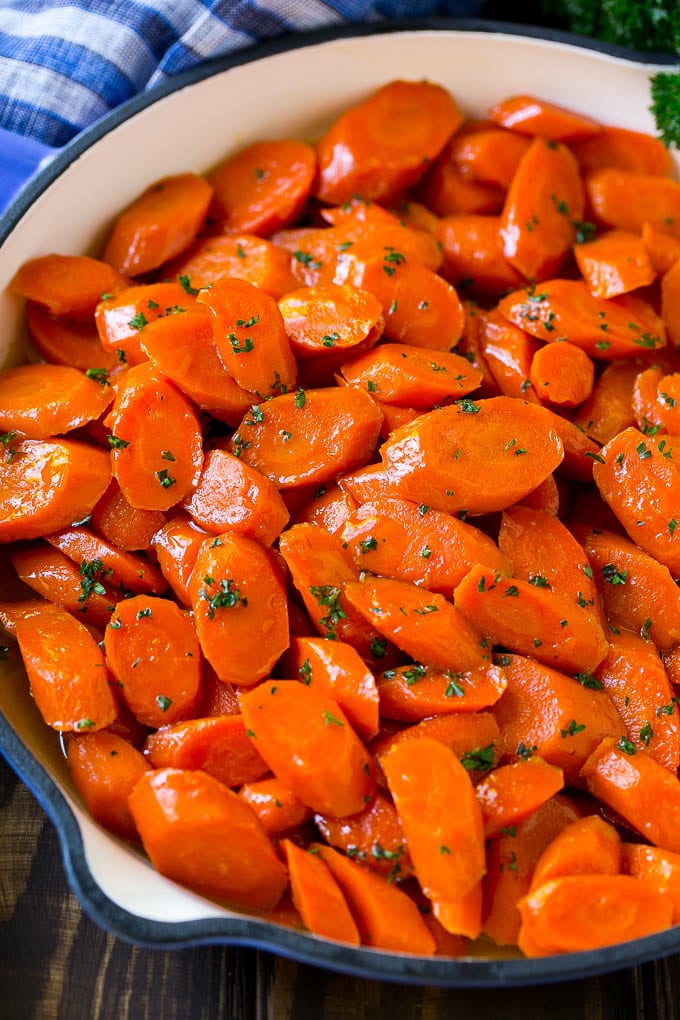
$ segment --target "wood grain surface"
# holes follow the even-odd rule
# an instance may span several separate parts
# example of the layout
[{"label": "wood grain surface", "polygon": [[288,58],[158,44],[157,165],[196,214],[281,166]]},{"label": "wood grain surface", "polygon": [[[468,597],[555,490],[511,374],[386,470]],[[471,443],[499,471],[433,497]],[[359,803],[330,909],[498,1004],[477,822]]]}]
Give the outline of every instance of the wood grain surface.
[{"label": "wood grain surface", "polygon": [[227,1020],[434,1020],[438,1018],[491,1020],[676,1020],[680,1017],[680,956],[604,977],[537,988],[501,990],[458,990],[412,987],[368,981],[330,973],[255,950],[209,947],[169,952],[139,949],[104,933],[85,916],[67,886],[54,829],[31,794],[0,757],[0,1020]]}]

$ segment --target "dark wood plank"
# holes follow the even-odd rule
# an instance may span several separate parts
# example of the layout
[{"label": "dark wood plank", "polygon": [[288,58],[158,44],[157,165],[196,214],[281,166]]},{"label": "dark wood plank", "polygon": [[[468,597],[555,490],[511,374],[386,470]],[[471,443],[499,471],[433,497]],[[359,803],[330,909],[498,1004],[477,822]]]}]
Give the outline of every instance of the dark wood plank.
[{"label": "dark wood plank", "polygon": [[55,832],[30,793],[0,758],[0,1020],[215,1020],[373,1020],[384,1017],[396,1020],[429,1020],[470,1015],[497,1020],[660,1020],[680,1020],[680,957],[592,980],[537,988],[498,990],[459,990],[413,987],[360,980],[323,971],[252,950],[218,947],[204,947],[173,952],[140,949],[106,934],[86,918],[66,884]]}]

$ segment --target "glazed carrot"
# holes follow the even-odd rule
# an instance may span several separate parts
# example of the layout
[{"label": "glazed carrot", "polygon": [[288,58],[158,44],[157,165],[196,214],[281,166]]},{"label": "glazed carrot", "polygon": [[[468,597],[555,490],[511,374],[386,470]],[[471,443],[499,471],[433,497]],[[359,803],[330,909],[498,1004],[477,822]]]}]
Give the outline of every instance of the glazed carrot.
[{"label": "glazed carrot", "polygon": [[564,787],[564,777],[561,769],[547,763],[536,755],[525,761],[521,760],[495,769],[485,775],[475,787],[475,793],[481,808],[484,827],[485,839],[498,835],[504,829],[525,819]]},{"label": "glazed carrot", "polygon": [[670,178],[603,167],[589,172],[585,176],[585,186],[588,199],[594,213],[605,225],[639,233],[646,222],[660,230],[664,230],[677,235],[680,221],[680,183]]},{"label": "glazed carrot", "polygon": [[[42,613],[53,612],[58,615],[63,612],[63,607],[54,602],[48,601],[44,598],[29,598],[4,602],[0,602],[0,625],[8,636],[16,637],[16,626],[20,621]],[[99,640],[100,632],[95,626],[89,625],[86,620],[81,619],[90,632]]]},{"label": "glazed carrot", "polygon": [[82,561],[77,566],[69,557],[41,542],[17,548],[12,555],[11,560],[19,578],[40,595],[71,613],[78,614],[78,619],[101,627],[106,625],[116,604],[122,597],[122,593],[115,592],[104,583],[108,581],[107,571],[101,560]]},{"label": "glazed carrot", "polygon": [[121,550],[84,527],[73,526],[45,536],[47,541],[79,565],[85,562],[99,561],[101,573],[110,587],[125,589],[126,593],[144,593],[160,594],[166,590],[168,584],[159,570],[143,556]]},{"label": "glazed carrot", "polygon": [[[418,741],[408,741],[394,747],[381,761],[400,820],[418,881],[425,895],[436,901],[446,902],[460,899],[477,885],[485,872],[484,835],[482,813],[470,776],[455,754],[439,741],[423,738]],[[422,790],[428,790],[428,796],[423,799]]]},{"label": "glazed carrot", "polygon": [[539,342],[517,326],[510,322],[495,309],[486,312],[479,310],[476,317],[479,324],[479,339],[485,362],[500,392],[504,395],[537,403],[537,395],[530,377],[533,360],[540,347]]},{"label": "glazed carrot", "polygon": [[117,482],[113,478],[107,489],[92,509],[90,524],[105,539],[120,549],[127,551],[148,549],[154,535],[165,523],[165,515],[159,511],[134,508],[129,504],[121,492]]},{"label": "glazed carrot", "polygon": [[342,351],[346,352],[360,345],[370,345],[379,339],[384,327],[382,308],[377,298],[367,291],[345,285],[330,284],[292,290],[279,301],[279,308],[283,317],[286,332],[295,356],[301,359]]},{"label": "glazed carrot", "polygon": [[311,498],[303,503],[295,513],[294,523],[311,523],[318,524],[331,534],[338,534],[357,506],[357,501],[337,483],[331,483],[315,490]]},{"label": "glazed carrot", "polygon": [[438,216],[445,217],[459,214],[468,215],[496,215],[502,210],[505,194],[505,189],[497,185],[474,180],[457,165],[454,139],[445,147],[440,156],[428,170],[418,190],[418,194],[429,210]]},{"label": "glazed carrot", "polygon": [[[240,534],[269,546],[288,523],[289,514],[275,486],[260,472],[225,450],[213,449],[205,455],[201,476],[191,493],[185,499],[183,505],[196,524],[214,535],[228,530]],[[250,413],[254,415],[260,408],[254,404]]]},{"label": "glazed carrot", "polygon": [[111,388],[96,381],[77,369],[62,365],[43,365],[33,364],[6,369],[0,375],[0,428],[2,432],[16,431],[31,439],[45,439],[80,427],[102,415],[113,398]]},{"label": "glazed carrot", "polygon": [[[130,369],[118,390],[107,424],[111,430],[111,461],[112,471],[126,499],[133,507],[152,510],[167,510],[185,496],[198,481],[203,461],[201,430],[196,413],[185,396],[151,364],[147,363]],[[139,428],[139,420],[144,421],[144,429]]]},{"label": "glazed carrot", "polygon": [[483,896],[483,887],[481,879],[470,891],[459,898],[446,900],[432,899],[432,909],[434,916],[445,931],[456,936],[474,940],[480,935],[482,928]]},{"label": "glazed carrot", "polygon": [[405,344],[385,343],[372,350],[358,355],[343,363],[341,371],[343,378],[348,385],[363,389],[372,394],[378,402],[419,409],[427,409],[465,395],[478,388],[482,375],[474,369],[466,359],[455,353],[439,352],[435,356],[423,348]]},{"label": "glazed carrot", "polygon": [[106,828],[127,839],[133,840],[137,839],[137,830],[128,806],[128,798],[137,782],[149,767],[142,754],[124,739],[111,732],[105,730],[86,734],[70,741],[68,745],[67,763],[72,780],[87,809],[94,819]]},{"label": "glazed carrot", "polygon": [[457,132],[448,144],[449,157],[462,174],[468,176],[473,180],[507,189],[511,183],[520,161],[530,144],[530,140],[513,131],[502,130],[491,124],[476,130],[462,131]]},{"label": "glazed carrot", "polygon": [[390,881],[406,879],[412,875],[413,869],[405,844],[403,831],[394,805],[387,795],[378,789],[368,805],[354,816],[338,818],[318,813],[314,816],[315,825],[327,843],[343,852],[352,859],[358,860]]},{"label": "glazed carrot", "polygon": [[452,604],[438,594],[430,592],[408,582],[384,578],[365,576],[363,580],[347,582],[344,587],[345,597],[377,631],[412,658],[443,670],[463,671],[481,667],[487,657],[479,633]]},{"label": "glazed carrot", "polygon": [[96,308],[95,318],[98,334],[105,351],[115,353],[120,363],[135,365],[147,359],[140,345],[141,332],[145,326],[159,318],[179,313],[195,305],[195,299],[176,282],[162,282],[150,284],[131,286],[112,296],[105,296]]},{"label": "glazed carrot", "polygon": [[680,431],[680,408],[677,403],[680,396],[680,373],[666,374],[661,366],[654,365],[639,372],[635,379],[632,390],[631,401],[635,419],[634,424],[644,432],[649,433],[651,429],[677,435]]},{"label": "glazed carrot", "polygon": [[[396,483],[400,496],[447,512],[465,510],[476,513],[498,510],[515,503],[547,477],[563,459],[563,446],[544,411],[526,402],[498,396],[478,402],[466,399],[456,404],[424,414],[411,424],[396,431],[381,449],[381,456],[389,478]],[[485,483],[486,473],[480,478],[479,463],[484,463],[488,476],[494,479],[493,490]]]},{"label": "glazed carrot", "polygon": [[92,315],[103,294],[116,292],[124,287],[127,281],[114,269],[106,263],[87,256],[49,254],[25,262],[16,273],[9,285],[11,291],[32,302],[37,302],[55,315],[61,316],[65,315],[84,319]]},{"label": "glazed carrot", "polygon": [[[589,674],[575,679],[528,658],[503,654],[500,658],[505,666],[508,688],[493,710],[501,729],[506,753],[516,759],[535,752],[550,764],[563,769],[566,784],[573,784],[578,778],[581,767],[604,737],[616,738],[625,728],[609,696],[589,680]],[[536,705],[542,705],[541,712],[536,711]]]},{"label": "glazed carrot", "polygon": [[139,595],[118,603],[105,632],[104,646],[108,665],[117,681],[121,698],[137,719],[151,727],[169,725],[192,716],[199,703],[201,679],[200,649],[191,617],[170,601],[146,595]]},{"label": "glazed carrot", "polygon": [[347,716],[352,726],[363,740],[369,740],[377,734],[379,698],[374,675],[367,667],[354,647],[342,641],[297,636],[292,638],[283,666],[286,675],[299,677],[302,682],[329,694],[335,699]]},{"label": "glazed carrot", "polygon": [[5,433],[0,459],[0,542],[36,538],[66,526],[87,516],[107,488],[110,480],[109,457],[105,452],[87,444],[71,440],[52,439],[48,441],[24,440]]},{"label": "glazed carrot", "polygon": [[551,955],[556,953],[594,949],[646,936],[671,927],[672,906],[662,894],[627,875],[578,875],[558,878],[546,883],[529,894],[518,904],[523,921],[517,945],[530,957]]},{"label": "glazed carrot", "polygon": [[349,516],[340,533],[357,567],[379,575],[412,582],[443,595],[448,595],[471,566],[478,562],[505,571],[509,564],[492,539],[477,528],[448,514],[404,500],[385,498],[363,503]]},{"label": "glazed carrot", "polygon": [[425,923],[414,901],[394,884],[327,846],[313,843],[309,850],[316,851],[328,867],[344,895],[358,928],[362,944],[378,949],[390,950],[396,952],[430,955],[434,952],[436,944]]},{"label": "glazed carrot", "polygon": [[465,300],[464,305],[466,319],[463,334],[460,341],[456,346],[455,351],[468,359],[473,366],[482,373],[482,381],[480,385],[480,397],[500,396],[500,389],[488,366],[483,351],[483,345],[484,335],[482,318],[480,314],[480,310],[474,302]]},{"label": "glazed carrot", "polygon": [[656,279],[656,272],[648,255],[646,246],[638,233],[621,230],[611,230],[602,234],[594,240],[574,245],[574,255],[580,271],[593,295],[600,298],[610,298],[651,284]]},{"label": "glazed carrot", "polygon": [[610,634],[608,654],[596,671],[596,678],[608,694],[623,720],[628,741],[639,751],[647,751],[651,757],[676,774],[680,763],[680,721],[671,686],[656,648],[648,640],[627,631]]},{"label": "glazed carrot", "polygon": [[337,265],[334,282],[370,291],[381,303],[385,322],[385,335],[394,341],[435,350],[451,350],[461,338],[465,321],[464,309],[455,289],[441,277],[420,262],[407,257],[403,252],[372,242],[358,242],[344,252]]},{"label": "glazed carrot", "polygon": [[[393,81],[385,85],[363,101],[343,113],[322,137],[317,145],[318,171],[313,193],[324,202],[338,204],[350,200],[356,193],[364,198],[388,201],[416,183],[422,176],[429,162],[435,158],[462,121],[462,116],[450,95],[441,87],[428,82]],[[394,130],[395,117],[398,121],[399,130]]]},{"label": "glazed carrot", "polygon": [[501,668],[493,664],[457,671],[427,667],[418,662],[386,670],[378,680],[381,718],[418,722],[432,716],[474,712],[494,705],[506,690],[507,682]]},{"label": "glazed carrot", "polygon": [[198,717],[208,717],[241,714],[236,689],[230,682],[220,680],[209,663],[204,663],[201,705]]},{"label": "glazed carrot", "polygon": [[593,358],[607,360],[639,354],[644,350],[654,350],[666,344],[665,324],[648,303],[637,297],[625,296],[615,299],[594,298],[584,281],[565,279],[555,279],[541,283],[539,291],[532,287],[508,295],[499,301],[498,310],[513,323],[544,342],[553,342],[563,338],[583,349]]},{"label": "glazed carrot", "polygon": [[382,420],[381,410],[369,394],[349,387],[303,390],[275,397],[246,415],[230,441],[230,449],[247,464],[261,472],[279,488],[286,489],[302,485],[320,485],[332,480],[340,473],[356,468],[366,463],[374,450]]},{"label": "glazed carrot", "polygon": [[165,725],[147,738],[144,749],[145,757],[153,768],[199,769],[211,775],[228,787],[235,787],[258,779],[266,773],[268,768],[248,737],[242,715],[227,715],[199,718],[193,718]]},{"label": "glazed carrot", "polygon": [[680,923],[680,855],[649,846],[623,842],[622,847],[622,869],[625,874],[629,874],[656,889],[671,903],[673,910],[672,924]]},{"label": "glazed carrot", "polygon": [[508,290],[520,287],[522,283],[522,276],[505,258],[500,230],[500,218],[491,215],[467,214],[460,213],[443,217],[440,221],[437,230],[437,236],[443,247],[443,260],[442,275],[458,288],[484,296],[495,296]]},{"label": "glazed carrot", "polygon": [[276,232],[271,239],[276,246],[290,253],[289,266],[298,287],[307,286],[332,285],[340,256],[347,247],[347,239],[340,229],[308,226],[292,228]]},{"label": "glazed carrot", "polygon": [[593,467],[600,455],[600,446],[576,425],[566,417],[545,406],[545,412],[551,425],[562,442],[564,450],[564,457],[556,474],[569,480],[591,483],[593,476]]},{"label": "glazed carrot", "polygon": [[637,173],[658,175],[664,177],[670,175],[672,168],[672,162],[669,150],[659,139],[649,134],[604,124],[599,133],[587,139],[570,141],[570,145],[583,171],[611,168]]},{"label": "glazed carrot", "polygon": [[502,127],[522,134],[545,139],[568,142],[586,139],[599,134],[602,127],[589,117],[564,108],[531,95],[518,95],[506,99],[492,107],[488,115],[491,120]]},{"label": "glazed carrot", "polygon": [[471,713],[432,716],[396,732],[379,738],[371,744],[371,748],[380,763],[384,754],[388,754],[392,747],[404,741],[429,737],[441,741],[454,752],[473,775],[481,769],[482,772],[496,763],[496,749],[501,743],[500,730],[492,712],[480,711]]},{"label": "glazed carrot", "polygon": [[622,850],[621,839],[615,827],[596,815],[589,815],[571,823],[561,830],[540,856],[533,873],[530,890],[536,889],[548,881],[568,875],[591,874],[619,874],[622,869]]},{"label": "glazed carrot", "polygon": [[573,422],[599,443],[605,444],[618,433],[635,423],[632,408],[632,397],[635,380],[641,368],[639,359],[629,358],[607,364],[594,383],[591,395],[576,412]]},{"label": "glazed carrot", "polygon": [[89,320],[82,322],[54,316],[44,307],[34,302],[28,301],[26,305],[26,324],[31,341],[42,358],[49,363],[70,366],[83,372],[94,367],[100,367],[109,373],[120,364],[116,353],[103,348],[93,321]]},{"label": "glazed carrot", "polygon": [[532,357],[529,375],[534,391],[542,401],[560,407],[576,407],[584,402],[591,394],[594,382],[594,364],[584,350],[567,342],[557,344],[546,344],[538,349]]},{"label": "glazed carrot", "polygon": [[338,228],[344,239],[338,246],[338,259],[342,259],[345,252],[358,241],[367,241],[402,252],[406,258],[421,262],[436,272],[442,264],[442,254],[436,239],[430,229],[421,229],[411,226],[399,215],[393,213],[373,202],[354,196],[351,201],[336,207],[321,209],[321,216],[326,222]]},{"label": "glazed carrot", "polygon": [[253,143],[220,163],[207,177],[215,192],[210,214],[220,230],[229,233],[247,232],[265,237],[295,221],[302,211],[310,191],[316,168],[316,154],[311,146],[295,140],[284,139]]},{"label": "glazed carrot", "polygon": [[680,293],[680,263],[676,263],[664,276],[661,282],[661,313],[667,327],[669,343],[677,346],[680,341],[680,314],[677,309],[677,304]]},{"label": "glazed carrot", "polygon": [[265,776],[267,777],[243,783],[238,793],[246,801],[257,816],[268,835],[275,836],[292,829],[304,823],[311,816],[311,810],[303,805],[287,785],[275,776]]},{"label": "glazed carrot", "polygon": [[233,425],[237,423],[253,401],[253,395],[241,387],[226,370],[215,343],[211,318],[205,309],[197,305],[187,311],[163,317],[149,323],[139,334],[140,348],[165,376],[202,409]]},{"label": "glazed carrot", "polygon": [[102,252],[102,259],[121,273],[137,276],[155,269],[187,248],[202,228],[212,195],[212,189],[205,179],[192,172],[162,179],[152,185],[118,215]]},{"label": "glazed carrot", "polygon": [[59,613],[49,611],[34,615],[17,623],[16,636],[30,684],[31,693],[46,724],[55,729],[67,732],[87,732],[100,730],[112,723],[118,712],[103,655],[96,641],[88,632],[84,625],[65,611]]},{"label": "glazed carrot", "polygon": [[665,274],[680,258],[680,239],[656,227],[646,221],[642,226],[641,238],[653,267],[657,274]]},{"label": "glazed carrot", "polygon": [[203,653],[216,670],[218,677],[239,686],[247,686],[268,675],[275,662],[286,649],[289,641],[286,599],[281,571],[269,551],[253,540],[233,532],[205,539],[199,551],[189,584],[189,588],[197,631]]},{"label": "glazed carrot", "polygon": [[209,286],[222,276],[239,278],[257,286],[277,300],[297,285],[287,253],[270,241],[250,233],[240,232],[235,234],[229,234],[200,238],[180,256],[163,267],[164,276],[177,277],[188,291],[194,292]]},{"label": "glazed carrot", "polygon": [[578,166],[572,153],[560,143],[536,138],[522,158],[507,194],[501,217],[501,235],[503,239],[505,256],[514,268],[532,280],[541,281],[552,277],[564,261],[575,239],[576,224],[584,218],[584,193]]},{"label": "glazed carrot", "polygon": [[342,817],[360,812],[375,790],[375,776],[369,755],[336,701],[323,691],[292,680],[268,681],[240,694],[243,718],[254,745],[277,777],[285,782],[302,803],[320,813]]},{"label": "glazed carrot", "polygon": [[640,833],[654,845],[680,853],[680,841],[677,821],[680,810],[680,779],[644,751],[637,751],[623,735],[617,740],[613,737],[604,738],[584,764],[581,771],[591,793],[600,801],[617,812],[632,829]]},{"label": "glazed carrot", "polygon": [[556,794],[525,820],[507,828],[503,833],[489,841],[487,852],[487,873],[484,880],[484,900],[483,931],[499,945],[516,945],[520,929],[521,921],[517,903],[528,892],[533,871],[540,856],[561,830],[581,816],[582,812],[573,801],[561,794]]},{"label": "glazed carrot", "polygon": [[657,647],[667,649],[680,641],[680,592],[668,568],[624,537],[599,527],[590,531],[584,541],[584,546],[609,621],[616,626],[639,630]]},{"label": "glazed carrot", "polygon": [[129,799],[129,805],[143,844],[155,868],[162,874],[207,896],[214,897],[244,908],[259,910],[273,908],[283,893],[287,880],[286,869],[276,855],[270,841],[252,810],[243,800],[217,780],[202,771],[162,769],[146,773],[136,785]]},{"label": "glazed carrot", "polygon": [[676,495],[680,485],[680,479],[672,457],[674,447],[671,439],[645,436],[635,428],[629,428],[620,433],[602,448],[601,461],[596,462],[593,469],[594,479],[602,497],[613,510],[633,542],[640,546],[676,575],[680,572],[680,553],[674,538],[677,503]]},{"label": "glazed carrot", "polygon": [[339,484],[344,491],[348,492],[358,504],[381,499],[402,499],[398,483],[390,480],[387,472],[381,463],[376,464],[369,464],[360,469],[342,474],[339,478]]},{"label": "glazed carrot", "polygon": [[323,937],[358,946],[360,942],[359,932],[343,895],[331,872],[320,856],[302,849],[287,839],[280,842],[288,868],[293,900],[299,911],[307,928],[314,933]]},{"label": "glazed carrot", "polygon": [[554,476],[550,475],[516,505],[531,507],[529,508],[555,516],[559,516],[565,509],[566,493],[564,484],[559,486]]}]

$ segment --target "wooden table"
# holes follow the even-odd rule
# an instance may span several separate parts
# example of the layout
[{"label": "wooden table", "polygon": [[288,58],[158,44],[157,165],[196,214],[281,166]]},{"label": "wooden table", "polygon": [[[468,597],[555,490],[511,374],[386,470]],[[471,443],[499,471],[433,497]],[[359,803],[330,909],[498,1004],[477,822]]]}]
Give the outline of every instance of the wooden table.
[{"label": "wooden table", "polygon": [[137,949],[103,932],[85,917],[66,883],[54,829],[30,793],[0,757],[0,1020],[223,1020],[427,1020],[472,1017],[476,1020],[607,1020],[673,1020],[680,1017],[680,956],[601,978],[537,988],[510,990],[445,990],[385,984],[329,973],[252,950],[215,947],[170,952]]}]

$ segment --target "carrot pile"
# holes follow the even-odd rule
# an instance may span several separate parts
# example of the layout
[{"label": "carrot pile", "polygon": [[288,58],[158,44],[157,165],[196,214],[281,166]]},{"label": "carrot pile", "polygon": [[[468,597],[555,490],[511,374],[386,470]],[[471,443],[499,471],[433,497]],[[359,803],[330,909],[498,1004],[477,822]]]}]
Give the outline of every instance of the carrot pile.
[{"label": "carrot pile", "polygon": [[21,266],[9,287],[26,302],[30,363],[0,372],[0,537],[26,594],[0,604],[0,622],[23,658],[33,698],[47,725],[65,734],[72,782],[95,820],[142,848],[160,873],[227,905],[341,942],[399,952],[461,956],[478,937],[537,956],[590,949],[647,935],[680,922],[680,191],[667,150],[653,137],[601,124],[528,95],[500,101],[483,121],[467,120],[443,87],[395,80],[341,115],[315,146],[294,140],[260,141],[203,175],[189,172],[154,183],[119,215],[98,258],[49,253]]}]

